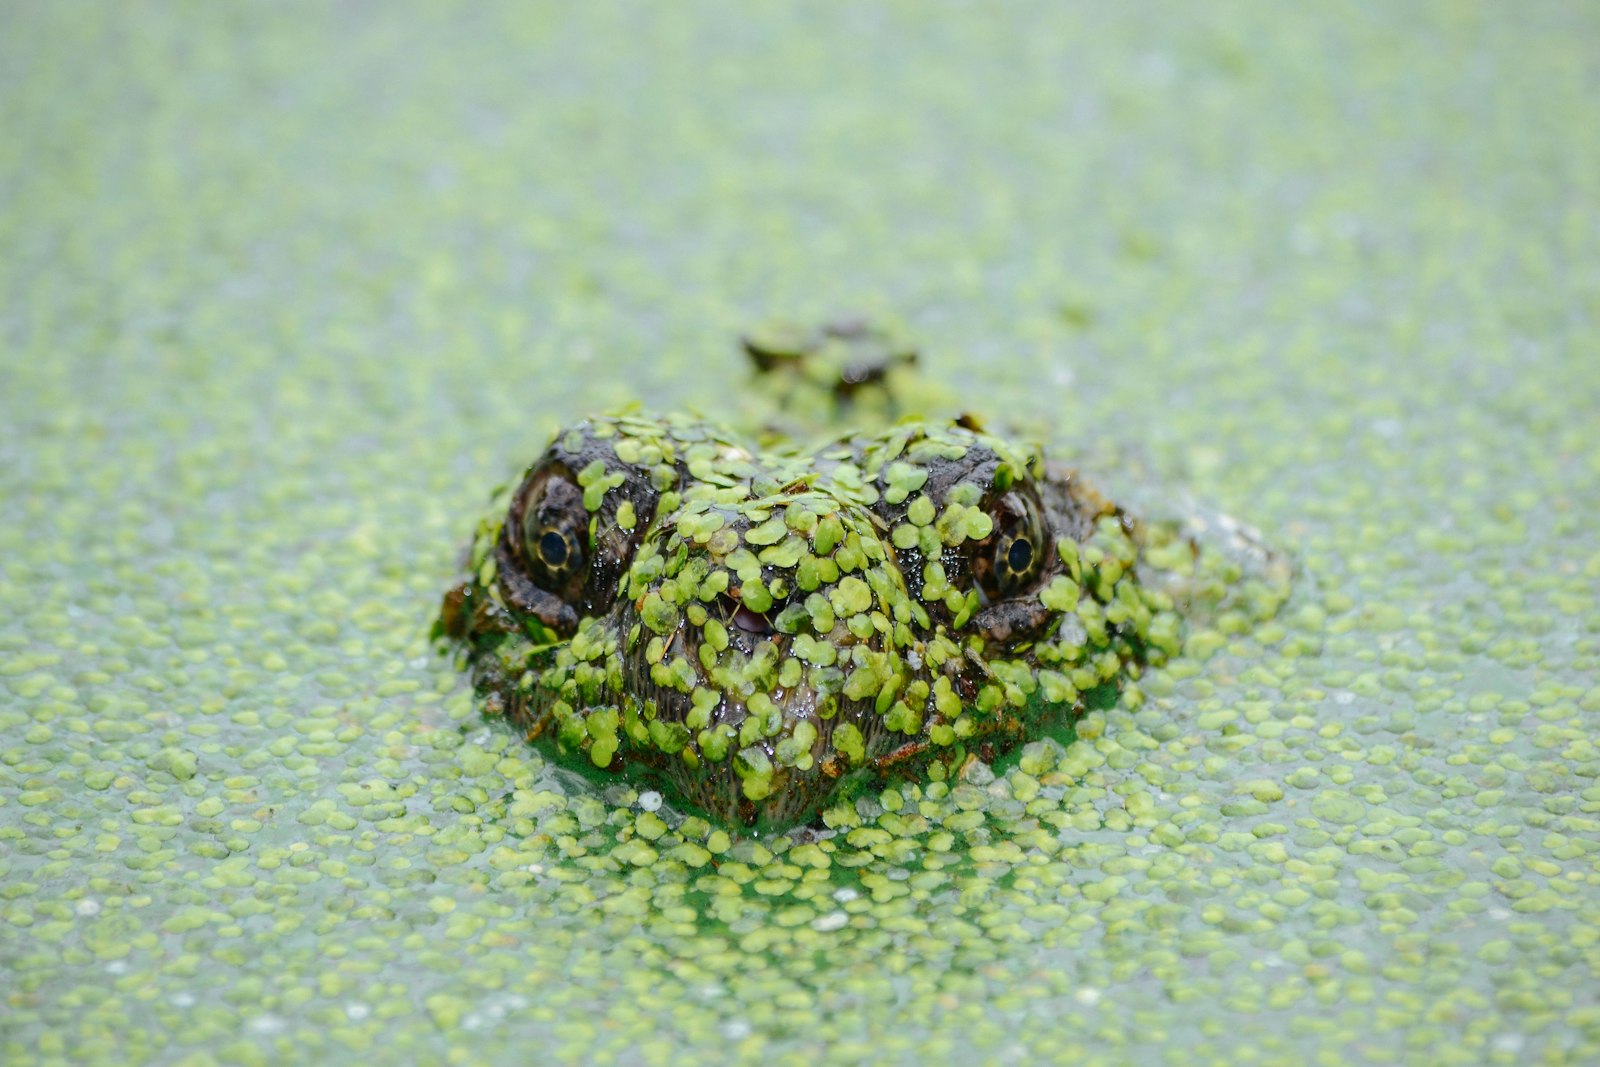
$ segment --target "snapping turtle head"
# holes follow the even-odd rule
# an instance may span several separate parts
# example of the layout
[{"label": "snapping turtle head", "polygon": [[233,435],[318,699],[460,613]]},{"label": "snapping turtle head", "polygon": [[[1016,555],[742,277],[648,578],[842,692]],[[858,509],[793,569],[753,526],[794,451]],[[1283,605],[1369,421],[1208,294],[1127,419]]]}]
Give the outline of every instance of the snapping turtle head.
[{"label": "snapping turtle head", "polygon": [[1172,597],[1137,577],[1146,540],[1129,519],[1066,470],[1047,467],[1040,453],[960,423],[912,421],[805,450],[791,445],[761,452],[720,426],[689,418],[622,415],[585,420],[565,429],[479,528],[467,577],[446,596],[439,629],[462,643],[480,691],[562,759],[661,781],[679,799],[726,823],[779,827],[807,818],[844,785],[892,772],[941,774],[976,754],[984,756],[1069,718],[1085,698],[1179,646]]}]

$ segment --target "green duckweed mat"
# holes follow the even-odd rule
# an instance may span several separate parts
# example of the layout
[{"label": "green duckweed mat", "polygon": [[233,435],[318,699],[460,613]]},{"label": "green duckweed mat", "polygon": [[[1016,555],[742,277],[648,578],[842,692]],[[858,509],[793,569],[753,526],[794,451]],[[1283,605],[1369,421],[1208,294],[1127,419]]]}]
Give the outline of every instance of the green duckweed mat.
[{"label": "green duckweed mat", "polygon": [[[10,3],[0,18],[0,1059],[7,1063],[511,1063],[1592,1063],[1600,1058],[1600,139],[1600,13],[1591,5],[1449,3],[1295,8],[1253,5],[122,5]],[[601,791],[556,773],[509,729],[484,719],[426,631],[481,502],[566,419],[623,399],[736,413],[739,330],[773,312],[809,320],[845,309],[900,316],[926,344],[924,366],[997,422],[1038,427],[1058,453],[1089,456],[1114,490],[1160,504],[1171,484],[1259,526],[1300,561],[1295,600],[1257,633],[1198,633],[1186,657],[1058,746],[942,787],[891,789],[820,840],[738,840],[666,819],[624,785]]]}]

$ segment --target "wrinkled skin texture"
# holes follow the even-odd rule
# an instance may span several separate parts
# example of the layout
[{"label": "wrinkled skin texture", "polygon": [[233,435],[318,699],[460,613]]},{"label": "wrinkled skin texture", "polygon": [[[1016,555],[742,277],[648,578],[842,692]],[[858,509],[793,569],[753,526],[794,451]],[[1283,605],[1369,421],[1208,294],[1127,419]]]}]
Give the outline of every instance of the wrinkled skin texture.
[{"label": "wrinkled skin texture", "polygon": [[[1169,526],[1143,526],[1037,450],[981,431],[969,420],[908,420],[808,447],[767,436],[766,448],[696,417],[623,414],[584,419],[565,428],[477,530],[466,578],[446,595],[438,630],[459,642],[489,709],[509,716],[565,761],[661,783],[676,800],[727,824],[777,829],[808,819],[844,789],[888,775],[948,773],[1071,721],[1081,708],[1182,649],[1183,608],[1224,599],[1242,574]],[[859,349],[878,338],[860,327],[834,327],[779,354],[797,382],[823,382],[840,408],[853,407],[856,389],[827,383],[910,362],[895,352],[839,357],[839,340]],[[806,368],[807,345],[834,353],[829,371]],[[753,360],[771,374],[771,343],[746,342]]]}]

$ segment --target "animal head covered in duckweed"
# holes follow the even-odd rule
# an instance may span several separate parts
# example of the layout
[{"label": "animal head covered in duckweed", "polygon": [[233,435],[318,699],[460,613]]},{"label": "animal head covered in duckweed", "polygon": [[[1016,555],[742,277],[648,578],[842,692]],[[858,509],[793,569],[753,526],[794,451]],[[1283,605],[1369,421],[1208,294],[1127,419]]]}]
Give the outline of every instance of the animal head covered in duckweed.
[{"label": "animal head covered in duckweed", "polygon": [[[678,800],[726,823],[776,829],[807,819],[838,792],[892,773],[944,777],[966,763],[1071,723],[1076,713],[1182,649],[1185,609],[1218,604],[1232,594],[1242,575],[1236,556],[1202,550],[1172,525],[1142,525],[1040,453],[959,422],[906,421],[879,432],[841,438],[812,451],[788,446],[759,452],[730,431],[696,418],[623,414],[584,420],[565,429],[477,529],[466,578],[445,597],[438,632],[458,640],[490,709],[509,716],[566,762],[658,782]],[[1250,586],[1256,611],[1272,610],[1282,596],[1282,576]]]}]

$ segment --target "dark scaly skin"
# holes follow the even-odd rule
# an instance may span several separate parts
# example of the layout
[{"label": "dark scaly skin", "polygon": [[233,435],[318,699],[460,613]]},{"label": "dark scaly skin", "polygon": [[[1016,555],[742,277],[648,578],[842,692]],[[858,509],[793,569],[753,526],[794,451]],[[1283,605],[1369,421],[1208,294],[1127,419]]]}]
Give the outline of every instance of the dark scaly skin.
[{"label": "dark scaly skin", "polygon": [[[935,760],[953,770],[1070,722],[1085,705],[1181,650],[1181,606],[1224,599],[1243,572],[1165,526],[1143,526],[1037,450],[983,432],[969,420],[910,420],[807,447],[770,438],[766,448],[698,417],[620,414],[582,420],[565,429],[477,530],[467,577],[446,595],[438,631],[459,641],[490,709],[510,716],[560,759],[661,783],[678,801],[726,823],[777,830],[809,818],[842,789],[892,774],[924,775]],[[827,375],[875,386],[871,371],[909,363],[862,326],[799,336],[784,372],[798,372],[789,390],[821,385],[839,407],[854,407],[856,386],[835,387]],[[771,373],[770,343],[747,340],[747,352]],[[824,347],[835,360],[820,376],[803,361]],[[1271,580],[1281,599],[1282,567],[1256,569]]]}]

